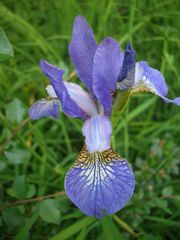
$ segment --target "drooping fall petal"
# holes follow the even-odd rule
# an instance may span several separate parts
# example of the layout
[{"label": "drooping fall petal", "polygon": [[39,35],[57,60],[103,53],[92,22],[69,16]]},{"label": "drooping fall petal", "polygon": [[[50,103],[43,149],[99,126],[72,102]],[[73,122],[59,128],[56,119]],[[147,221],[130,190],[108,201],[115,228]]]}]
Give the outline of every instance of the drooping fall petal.
[{"label": "drooping fall petal", "polygon": [[132,88],[135,90],[139,88],[139,89],[143,88],[146,90],[155,94],[161,98],[166,102],[169,103],[173,103],[179,106],[180,104],[180,97],[173,99],[172,100],[167,98],[166,96],[168,92],[168,88],[167,86],[164,78],[160,71],[150,67],[146,62],[141,61],[136,63],[135,72],[135,80]]},{"label": "drooping fall petal", "polygon": [[84,146],[78,157],[74,166],[70,169],[66,175],[65,180],[65,190],[68,196],[75,205],[83,212],[87,215],[92,216],[96,216],[97,218],[101,218],[106,215],[112,214],[124,207],[131,198],[134,191],[134,184],[135,186],[134,176],[131,167],[127,161],[128,160],[123,159],[118,155],[110,149],[101,153],[97,152],[92,154],[89,153]]},{"label": "drooping fall petal", "polygon": [[60,117],[59,116],[59,110],[60,104],[59,100],[55,99],[51,100],[43,100],[43,99],[34,103],[29,110],[29,117],[34,120],[44,117],[46,117],[50,116],[56,118]]},{"label": "drooping fall petal", "polygon": [[84,119],[88,118],[87,117],[86,114],[77,104],[70,96],[62,78],[64,71],[55,66],[54,66],[50,64],[46,61],[42,60],[40,63],[40,66],[42,71],[49,79],[52,85],[55,92],[61,103],[62,109],[65,114],[70,117],[78,117]]}]

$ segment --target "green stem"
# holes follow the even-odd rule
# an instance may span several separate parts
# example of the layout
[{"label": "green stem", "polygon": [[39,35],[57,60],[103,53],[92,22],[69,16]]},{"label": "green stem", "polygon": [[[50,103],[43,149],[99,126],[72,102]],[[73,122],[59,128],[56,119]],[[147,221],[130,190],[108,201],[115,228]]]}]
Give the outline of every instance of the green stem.
[{"label": "green stem", "polygon": [[114,150],[115,150],[116,146],[115,137],[114,133],[111,138],[111,145]]},{"label": "green stem", "polygon": [[[125,122],[124,129],[124,139],[125,151],[126,157],[128,160],[129,152],[129,135],[128,124],[129,123]],[[127,117],[129,110],[129,104],[127,104],[127,107],[125,112],[125,116]]]},{"label": "green stem", "polygon": [[113,127],[113,129],[115,129],[120,119],[121,115],[122,114],[127,103],[129,99],[130,95],[130,90],[126,90],[128,91],[118,91],[118,92],[114,101],[112,111],[111,119]]}]

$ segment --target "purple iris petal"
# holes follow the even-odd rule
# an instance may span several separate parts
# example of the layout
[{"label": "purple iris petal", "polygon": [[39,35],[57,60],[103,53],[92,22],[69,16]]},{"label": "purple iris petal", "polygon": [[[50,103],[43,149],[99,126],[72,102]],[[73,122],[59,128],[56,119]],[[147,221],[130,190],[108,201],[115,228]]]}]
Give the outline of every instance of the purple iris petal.
[{"label": "purple iris petal", "polygon": [[130,88],[133,85],[135,72],[135,52],[129,43],[126,48],[125,55],[124,53],[124,58],[122,66],[122,68],[118,77],[118,88],[122,90],[126,90]]},{"label": "purple iris petal", "polygon": [[123,159],[110,149],[102,153],[97,152],[93,154],[89,154],[85,148],[84,148],[79,155],[75,164],[68,172],[65,179],[65,190],[68,196],[75,205],[83,212],[87,215],[91,216],[95,216],[98,218],[102,218],[103,216],[111,214],[116,212],[125,206],[132,196],[134,189],[134,176],[131,168],[127,161]]},{"label": "purple iris petal", "polygon": [[172,103],[178,106],[180,106],[180,97],[177,97],[173,99],[168,99],[168,98],[163,96],[156,93],[156,95],[157,95],[163,99],[166,103]]},{"label": "purple iris petal", "polygon": [[42,71],[49,79],[50,80],[54,90],[59,99],[60,99],[63,112],[68,116],[71,117],[79,117],[83,119],[86,119],[86,114],[71,98],[63,81],[62,77],[64,73],[64,71],[50,64],[46,61],[45,62],[44,60],[40,62],[40,66]]},{"label": "purple iris petal", "polygon": [[164,78],[162,74],[157,70],[148,66],[149,65],[145,62],[141,61],[136,63],[135,72],[135,81],[133,87],[134,89],[140,87],[144,87],[150,91],[151,92],[157,95],[162,98],[165,102],[169,103],[173,103],[177,105],[180,105],[180,99],[179,97],[172,100],[167,98],[166,96],[168,92],[168,89]]},{"label": "purple iris petal", "polygon": [[55,99],[49,101],[45,100],[40,100],[34,103],[29,110],[29,114],[30,118],[35,120],[40,118],[43,117],[51,116],[55,118],[58,118],[59,116],[59,110],[60,104],[59,100]]},{"label": "purple iris petal", "polygon": [[72,40],[69,46],[69,53],[78,75],[81,80],[86,86],[91,93],[92,91],[92,75],[93,61],[94,55],[98,46],[95,41],[93,33],[93,31],[85,19],[81,16],[77,16],[75,19],[73,29],[73,33]]},{"label": "purple iris petal", "polygon": [[98,110],[94,100],[91,95],[82,88],[82,87],[75,83],[69,82],[64,82],[65,85],[72,100],[74,100],[79,107],[90,117],[94,115],[98,114]]},{"label": "purple iris petal", "polygon": [[110,148],[110,140],[112,132],[112,127],[110,119],[106,116],[96,115],[87,120],[85,122],[82,129],[83,134],[85,137],[85,141],[87,148],[90,153],[96,152],[97,151],[102,152]]},{"label": "purple iris petal", "polygon": [[166,96],[168,92],[168,89],[164,78],[160,71],[159,71],[155,69],[150,67],[146,62],[142,61],[136,63],[135,72],[135,86],[137,85],[146,84],[144,85],[152,84],[155,89],[163,96]]},{"label": "purple iris petal", "polygon": [[105,115],[109,115],[111,114],[112,102],[112,98],[111,93],[116,89],[117,79],[119,72],[121,68],[123,59],[123,55],[120,49],[118,42],[114,40],[111,38],[106,38],[99,47],[98,47],[94,57],[93,76],[93,89],[95,94],[97,98],[103,106],[104,108]]},{"label": "purple iris petal", "polygon": [[[90,117],[98,114],[98,110],[94,100],[90,94],[85,91],[82,87],[75,83],[69,82],[64,81],[64,84],[71,98],[86,114]],[[57,96],[51,84],[46,87],[46,89],[50,97],[57,98]]]}]

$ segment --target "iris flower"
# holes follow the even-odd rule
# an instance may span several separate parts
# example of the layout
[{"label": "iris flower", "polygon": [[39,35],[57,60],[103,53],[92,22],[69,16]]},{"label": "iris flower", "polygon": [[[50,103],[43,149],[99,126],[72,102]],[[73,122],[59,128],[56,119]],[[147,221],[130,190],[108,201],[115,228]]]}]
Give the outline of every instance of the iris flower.
[{"label": "iris flower", "polygon": [[37,119],[42,117],[51,116],[57,118],[59,115],[59,107],[68,117],[75,118],[80,118],[84,121],[82,129],[82,133],[85,138],[85,143],[73,166],[66,175],[65,180],[65,190],[68,196],[75,205],[83,212],[87,215],[99,218],[116,212],[125,206],[132,196],[134,191],[135,182],[132,170],[127,160],[121,157],[112,150],[110,142],[112,133],[111,117],[114,98],[113,94],[117,91],[125,91],[130,89],[131,93],[136,93],[136,90],[141,91],[148,90],[158,95],[167,102],[172,102],[178,105],[180,104],[180,98],[170,100],[165,97],[167,93],[167,87],[164,79],[160,72],[151,68],[144,62],[135,63],[135,52],[128,43],[125,54],[123,54],[117,41],[109,37],[104,39],[100,46],[96,43],[93,32],[91,28],[82,16],[75,17],[73,29],[72,39],[69,46],[69,53],[79,79],[83,82],[88,91],[84,90],[80,85],[71,82],[63,81],[63,77],[64,71],[44,60],[40,61],[40,66],[43,73],[49,78],[51,85],[48,85],[46,89],[50,99],[42,99],[33,104],[29,111],[30,119]]}]

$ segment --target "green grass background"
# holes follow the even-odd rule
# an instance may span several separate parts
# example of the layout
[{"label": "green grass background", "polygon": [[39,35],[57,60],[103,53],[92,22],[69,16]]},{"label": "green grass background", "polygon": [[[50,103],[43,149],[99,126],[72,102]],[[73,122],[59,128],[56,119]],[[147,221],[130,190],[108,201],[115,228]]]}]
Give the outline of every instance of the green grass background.
[{"label": "green grass background", "polygon": [[[116,214],[100,221],[83,215],[68,199],[64,194],[58,195],[50,200],[21,203],[12,207],[13,202],[49,195],[63,190],[64,175],[72,165],[84,141],[81,132],[82,121],[75,119],[70,119],[63,115],[57,120],[46,118],[35,121],[29,121],[22,126],[28,115],[29,106],[35,101],[46,96],[45,89],[48,81],[40,71],[38,64],[41,59],[45,59],[68,70],[69,74],[73,69],[68,54],[67,48],[70,40],[74,17],[80,14],[86,18],[94,30],[97,41],[100,43],[104,37],[110,36],[118,40],[124,50],[127,41],[131,41],[136,52],[136,60],[145,60],[153,67],[159,69],[165,76],[169,89],[169,97],[180,96],[180,72],[179,68],[180,56],[180,1],[176,0],[161,1],[161,0],[142,1],[104,0],[78,1],[73,0],[61,1],[53,0],[49,1],[41,0],[36,1],[30,0],[0,0],[0,23],[14,48],[14,56],[0,64],[0,143],[2,144],[0,156],[0,204],[2,208],[0,220],[0,239],[66,239],[81,240],[86,239],[109,240],[134,239],[149,240],[178,239],[180,224],[178,220],[180,212],[179,178],[180,138],[180,115],[179,108],[174,105],[166,104],[160,99],[150,94],[142,94],[132,98],[118,125],[115,136],[115,148],[118,153],[129,160],[133,167],[136,179],[136,188],[132,199],[127,206]],[[8,139],[13,132],[13,138]],[[76,76],[72,81],[77,81]]]}]

